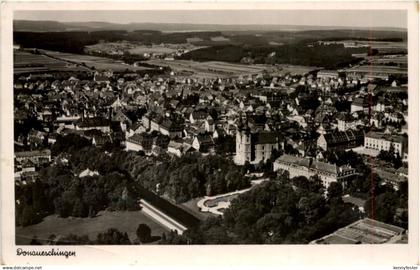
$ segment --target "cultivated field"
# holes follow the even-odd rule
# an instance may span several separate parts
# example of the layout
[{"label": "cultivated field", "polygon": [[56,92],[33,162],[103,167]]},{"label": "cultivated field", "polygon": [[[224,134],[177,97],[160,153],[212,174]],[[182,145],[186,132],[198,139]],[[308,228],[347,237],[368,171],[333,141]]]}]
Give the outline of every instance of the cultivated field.
[{"label": "cultivated field", "polygon": [[14,73],[16,74],[41,72],[62,71],[79,71],[88,70],[88,69],[75,64],[60,60],[49,57],[45,55],[38,54],[34,54],[29,52],[15,50],[13,54],[14,60]]},{"label": "cultivated field", "polygon": [[390,42],[372,41],[360,41],[361,44],[365,44],[371,46],[372,49],[376,49],[380,52],[382,53],[386,52],[401,51],[407,51],[407,43],[405,42]]},{"label": "cultivated field", "polygon": [[274,76],[289,74],[294,75],[302,75],[321,68],[317,67],[306,66],[286,65],[265,65],[259,64],[249,65],[215,61],[199,62],[188,60],[176,60],[170,61],[157,59],[147,61],[147,63],[159,66],[167,66],[180,75],[183,73],[195,78],[232,78],[241,76],[245,76],[261,74],[266,71]]},{"label": "cultivated field", "polygon": [[384,74],[389,75],[394,74],[403,75],[407,75],[407,68],[394,66],[376,65],[366,65],[364,66],[356,66],[345,70],[347,71],[345,72],[367,73],[365,74]]},{"label": "cultivated field", "polygon": [[98,234],[106,231],[110,228],[115,228],[122,232],[127,232],[128,235],[131,241],[136,240],[136,229],[140,223],[145,223],[151,228],[152,236],[161,236],[163,232],[167,233],[168,231],[163,227],[147,216],[140,211],[118,211],[114,212],[104,211],[100,211],[97,217],[91,218],[74,218],[76,217],[61,218],[55,215],[46,217],[41,223],[24,227],[16,227],[16,244],[21,245],[29,244],[34,235],[40,240],[46,239],[52,234],[65,236],[69,234],[84,235],[88,235],[91,240],[95,240]]},{"label": "cultivated field", "polygon": [[255,75],[261,73],[265,70],[269,71],[273,69],[273,66],[263,65],[253,65],[235,64],[224,62],[211,61],[207,62],[198,62],[187,60],[177,60],[169,61],[157,59],[147,61],[147,63],[159,66],[168,66],[176,72],[191,72],[194,74],[190,77],[203,78],[222,78],[237,77],[247,75]]},{"label": "cultivated field", "polygon": [[138,46],[136,47],[131,49],[128,51],[132,54],[142,55],[143,54],[168,54],[175,53],[177,50],[166,47],[160,46],[155,46],[151,47],[145,46]]},{"label": "cultivated field", "polygon": [[111,55],[117,53],[122,54],[126,51],[134,55],[154,54],[161,55],[165,55],[175,53],[179,51],[189,50],[190,51],[195,49],[202,48],[188,43],[180,44],[161,44],[145,45],[138,42],[122,41],[117,42],[104,42],[84,47],[87,52],[92,52],[109,54]]},{"label": "cultivated field", "polygon": [[110,59],[108,58],[85,55],[74,54],[57,52],[53,51],[43,51],[48,55],[60,59],[74,63],[80,64],[84,63],[87,67],[91,68],[93,67],[98,70],[111,70],[117,72],[121,72],[127,69],[131,71],[144,70],[148,70],[151,68],[143,67],[135,67],[131,65],[126,64],[121,61]]},{"label": "cultivated field", "polygon": [[386,55],[384,56],[379,56],[371,57],[370,62],[371,63],[374,65],[395,64],[393,65],[407,66],[408,60],[407,55]]},{"label": "cultivated field", "polygon": [[321,69],[321,67],[304,66],[290,65],[280,64],[282,65],[277,65],[275,66],[279,69],[278,74],[279,75],[283,75],[289,74],[293,76],[296,75],[304,75],[312,71],[319,69]]}]

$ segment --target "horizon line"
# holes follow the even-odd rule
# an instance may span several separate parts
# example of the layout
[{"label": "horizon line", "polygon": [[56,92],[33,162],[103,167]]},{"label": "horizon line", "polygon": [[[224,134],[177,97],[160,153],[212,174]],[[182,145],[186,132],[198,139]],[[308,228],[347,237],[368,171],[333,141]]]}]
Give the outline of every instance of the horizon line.
[{"label": "horizon line", "polygon": [[18,21],[23,21],[52,22],[56,22],[65,24],[68,23],[105,23],[124,26],[124,25],[141,24],[146,24],[169,25],[200,25],[213,26],[211,25],[220,26],[284,26],[307,27],[314,27],[312,28],[321,27],[330,27],[336,29],[350,28],[367,29],[377,29],[386,28],[395,29],[408,30],[408,27],[396,26],[348,26],[340,25],[342,26],[328,25],[325,24],[321,25],[297,24],[274,24],[264,23],[258,24],[252,23],[248,24],[218,23],[202,23],[188,22],[190,23],[184,22],[153,22],[149,21],[145,22],[134,22],[134,21],[122,23],[123,22],[99,21],[83,21],[85,20],[77,21],[66,21],[43,19],[13,19],[13,22]]}]

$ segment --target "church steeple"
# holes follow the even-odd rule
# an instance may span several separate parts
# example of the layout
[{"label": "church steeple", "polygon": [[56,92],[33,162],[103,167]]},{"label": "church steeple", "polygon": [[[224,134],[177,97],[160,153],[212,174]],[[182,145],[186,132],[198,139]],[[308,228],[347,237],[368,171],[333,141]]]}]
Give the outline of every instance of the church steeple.
[{"label": "church steeple", "polygon": [[238,130],[241,131],[243,131],[241,130],[245,127],[244,126],[242,119],[242,113],[240,113],[239,116]]},{"label": "church steeple", "polygon": [[250,133],[251,130],[249,126],[248,115],[246,115],[245,122],[243,130],[247,133]]},{"label": "church steeple", "polygon": [[245,123],[244,123],[242,115],[242,114],[241,112],[239,116],[238,131],[243,132],[249,133],[250,132],[250,128],[248,124],[248,116],[246,116],[245,121]]}]

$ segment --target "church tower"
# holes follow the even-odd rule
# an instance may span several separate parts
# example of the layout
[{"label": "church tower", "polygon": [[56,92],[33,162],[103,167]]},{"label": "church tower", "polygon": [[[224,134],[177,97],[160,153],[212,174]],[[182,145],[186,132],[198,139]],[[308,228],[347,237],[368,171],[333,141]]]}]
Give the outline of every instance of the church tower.
[{"label": "church tower", "polygon": [[248,125],[248,121],[247,117],[245,123],[243,123],[242,116],[240,114],[238,128],[236,135],[236,148],[235,163],[239,165],[244,165],[247,161],[251,162],[251,133],[250,129]]}]

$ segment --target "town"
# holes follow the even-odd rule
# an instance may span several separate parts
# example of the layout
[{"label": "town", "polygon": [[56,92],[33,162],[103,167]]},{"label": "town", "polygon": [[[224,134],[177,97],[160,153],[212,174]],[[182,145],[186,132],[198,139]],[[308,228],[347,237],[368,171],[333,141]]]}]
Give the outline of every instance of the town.
[{"label": "town", "polygon": [[[237,62],[223,62],[216,58],[210,62],[201,62],[185,56],[208,47],[158,45],[159,55],[149,47],[145,59],[128,64],[105,55],[97,56],[57,52],[44,48],[27,48],[16,43],[14,50],[14,125],[17,244],[125,244],[146,243],[159,244],[261,244],[306,243],[323,244],[407,243],[408,213],[408,109],[407,54],[387,44],[393,50],[381,53],[381,43],[375,53],[355,52],[350,64],[335,68],[309,65],[257,63],[248,56]],[[345,49],[345,45],[324,41],[307,43],[309,51],[330,45]],[[373,50],[363,42],[346,41],[352,49]],[[124,57],[123,49],[136,47],[125,41],[118,49],[118,56]],[[34,224],[43,224],[52,231],[33,229]],[[118,227],[121,222],[131,223],[131,217],[135,227]],[[90,234],[83,224],[101,229]],[[266,57],[277,57],[275,51]]]}]

